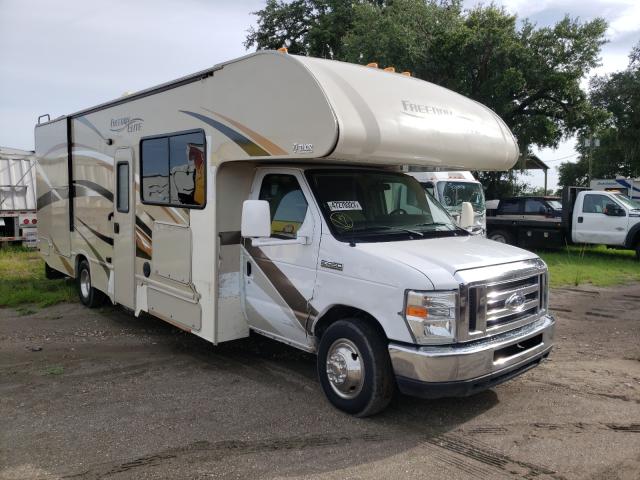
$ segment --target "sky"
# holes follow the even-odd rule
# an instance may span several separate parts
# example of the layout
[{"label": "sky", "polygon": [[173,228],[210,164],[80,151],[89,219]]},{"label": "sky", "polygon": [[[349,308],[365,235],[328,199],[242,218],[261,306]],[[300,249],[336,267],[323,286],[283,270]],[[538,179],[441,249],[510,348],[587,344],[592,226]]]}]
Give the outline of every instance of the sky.
[{"label": "sky", "polygon": [[[247,30],[256,20],[251,13],[262,8],[265,0],[183,0],[179,1],[151,0],[0,0],[0,145],[31,150],[33,146],[33,128],[39,115],[49,113],[52,118],[104,102],[122,95],[168,81],[248,53],[243,45]],[[626,68],[629,51],[640,39],[640,0],[506,0],[496,2],[521,18],[527,18],[541,26],[552,25],[567,13],[586,22],[600,15],[609,22],[608,41],[602,51],[602,66],[592,73],[602,74]],[[549,172],[549,186],[553,187],[557,179],[556,167],[563,161],[575,159],[574,139],[568,139],[556,149],[546,149],[535,152],[553,168]],[[532,185],[542,186],[542,174],[534,173],[524,178]],[[469,7],[479,2],[467,0],[464,5]]]}]

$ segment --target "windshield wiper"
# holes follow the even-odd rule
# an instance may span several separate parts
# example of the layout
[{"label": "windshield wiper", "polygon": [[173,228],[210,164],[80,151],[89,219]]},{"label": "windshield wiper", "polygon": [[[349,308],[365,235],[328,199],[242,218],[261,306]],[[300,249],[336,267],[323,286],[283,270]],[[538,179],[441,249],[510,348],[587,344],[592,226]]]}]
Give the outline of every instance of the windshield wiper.
[{"label": "windshield wiper", "polygon": [[384,229],[385,230],[395,230],[417,235],[424,237],[424,233],[406,228],[397,226],[387,226],[381,225],[383,226],[377,226],[369,229],[365,229],[364,232],[381,229],[380,230]]}]

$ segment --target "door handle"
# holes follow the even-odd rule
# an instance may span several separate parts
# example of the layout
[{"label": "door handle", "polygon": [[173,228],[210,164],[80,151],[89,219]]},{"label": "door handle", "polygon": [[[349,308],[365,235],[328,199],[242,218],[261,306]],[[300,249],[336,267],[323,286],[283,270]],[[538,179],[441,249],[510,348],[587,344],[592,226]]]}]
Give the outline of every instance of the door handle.
[{"label": "door handle", "polygon": [[583,223],[583,217],[581,216],[579,217],[578,218],[578,223]]},{"label": "door handle", "polygon": [[247,276],[251,276],[252,271],[251,264],[248,260],[246,263],[246,274]]},{"label": "door handle", "polygon": [[114,212],[113,211],[109,213],[107,217],[107,220],[110,221],[111,221],[114,215]]},{"label": "door handle", "polygon": [[119,223],[115,222],[113,226],[114,234],[119,234]]}]

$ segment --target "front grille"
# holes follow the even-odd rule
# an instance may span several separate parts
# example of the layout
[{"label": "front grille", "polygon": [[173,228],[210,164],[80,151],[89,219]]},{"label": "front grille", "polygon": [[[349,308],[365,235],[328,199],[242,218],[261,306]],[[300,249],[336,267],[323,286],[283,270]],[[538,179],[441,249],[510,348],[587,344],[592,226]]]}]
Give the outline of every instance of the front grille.
[{"label": "front grille", "polygon": [[545,305],[544,290],[544,274],[537,274],[526,277],[497,283],[490,283],[486,285],[476,285],[469,288],[469,332],[482,330],[488,333],[493,329],[523,320],[536,315],[544,309]]}]

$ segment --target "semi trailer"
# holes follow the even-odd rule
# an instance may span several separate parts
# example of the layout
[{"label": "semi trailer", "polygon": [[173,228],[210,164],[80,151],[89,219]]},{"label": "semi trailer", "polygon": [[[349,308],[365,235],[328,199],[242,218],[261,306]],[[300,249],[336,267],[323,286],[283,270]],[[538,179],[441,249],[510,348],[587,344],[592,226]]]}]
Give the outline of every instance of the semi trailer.
[{"label": "semi trailer", "polygon": [[64,275],[77,280],[80,301],[92,308],[107,300],[139,314],[145,312],[216,344],[249,336],[250,330],[317,355],[317,372],[322,390],[334,407],[362,417],[383,410],[397,390],[428,398],[469,395],[508,380],[539,364],[551,352],[555,321],[548,308],[548,275],[545,263],[533,253],[476,236],[457,226],[441,205],[428,197],[415,179],[400,172],[402,164],[481,170],[509,169],[519,156],[516,140],[502,120],[492,110],[455,93],[425,81],[369,67],[264,50],[128,96],[52,120],[44,116],[35,129],[40,221],[38,244],[49,276]]},{"label": "semi trailer", "polygon": [[2,245],[19,244],[31,247],[36,247],[37,231],[36,198],[36,175],[34,165],[33,151],[29,151],[5,147],[0,147],[0,248]]}]

